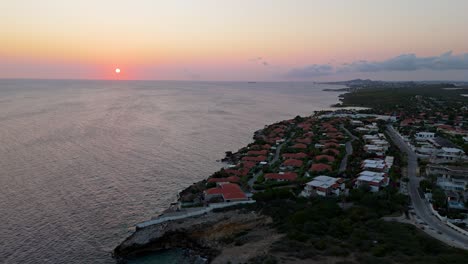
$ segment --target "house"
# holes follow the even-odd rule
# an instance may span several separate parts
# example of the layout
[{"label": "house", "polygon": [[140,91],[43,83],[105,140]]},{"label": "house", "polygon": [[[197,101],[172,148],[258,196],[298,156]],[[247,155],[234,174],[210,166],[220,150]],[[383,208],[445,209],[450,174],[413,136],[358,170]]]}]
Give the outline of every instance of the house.
[{"label": "house", "polygon": [[312,140],[309,138],[301,138],[294,140],[299,143],[307,144],[308,145],[312,143]]},{"label": "house", "polygon": [[400,122],[400,126],[402,127],[411,126],[421,122],[421,120],[417,119],[407,118]]},{"label": "house", "polygon": [[375,145],[371,145],[369,144],[364,146],[364,150],[368,153],[373,153],[379,156],[383,156],[385,154],[385,150],[384,147]]},{"label": "house", "polygon": [[373,145],[375,145],[381,147],[385,152],[388,151],[389,145],[389,144],[386,140],[380,139],[376,140],[372,140],[370,144]]},{"label": "house", "polygon": [[246,195],[237,184],[232,183],[218,182],[216,187],[205,190],[204,193],[205,200],[209,200],[213,198],[222,198],[224,202],[239,201],[243,201],[248,200],[247,196]]},{"label": "house", "polygon": [[388,186],[389,181],[388,178],[385,173],[376,172],[370,171],[364,171],[359,174],[359,175],[355,183],[355,187],[358,187],[363,185],[367,185],[370,187],[370,191],[373,192],[378,192],[381,186],[382,187]]},{"label": "house", "polygon": [[259,162],[266,161],[267,159],[267,157],[265,156],[244,156],[246,157],[242,157],[242,161],[246,161]]},{"label": "house", "polygon": [[238,168],[233,168],[235,169],[225,169],[224,172],[230,175],[238,176],[242,176],[243,171],[242,170]]},{"label": "house", "polygon": [[355,130],[360,133],[365,133],[369,132],[369,129],[364,127],[357,127]]},{"label": "house", "polygon": [[321,144],[318,143],[313,146],[318,149],[325,147],[323,146],[325,145]]},{"label": "house", "polygon": [[461,192],[465,192],[467,189],[467,185],[468,181],[462,179],[450,178],[438,177],[436,183],[436,184],[444,190],[447,191]]},{"label": "house", "polygon": [[467,156],[465,154],[463,150],[456,148],[451,148],[443,147],[439,149],[438,149],[436,153],[436,154],[431,157],[431,162],[436,163],[453,163],[467,160]]},{"label": "house", "polygon": [[288,159],[283,162],[283,166],[287,167],[291,167],[296,168],[301,167],[303,166],[303,162],[302,160],[292,159]]},{"label": "house", "polygon": [[340,151],[336,149],[330,148],[328,149],[323,149],[321,153],[326,154],[331,154],[337,156],[340,154]]},{"label": "house", "polygon": [[336,139],[329,139],[325,140],[319,140],[320,145],[321,144],[334,143],[338,143],[338,140]]},{"label": "house", "polygon": [[298,143],[294,145],[293,144],[292,148],[301,149],[307,149],[307,145],[306,145],[302,143]]},{"label": "house", "polygon": [[250,149],[255,150],[260,150],[262,149],[267,150],[271,148],[272,146],[269,144],[265,144],[263,145],[254,145],[250,146]]},{"label": "house", "polygon": [[381,159],[366,159],[361,163],[361,167],[364,171],[365,170],[380,172],[388,172],[388,168],[386,163],[385,160]]},{"label": "house", "polygon": [[435,164],[428,164],[426,167],[426,174],[429,175],[434,175],[441,176],[447,178],[466,178],[468,181],[468,167],[456,166],[443,165]]},{"label": "house", "polygon": [[367,125],[364,127],[367,128],[369,132],[378,132],[379,129],[376,123],[371,123],[373,124]]},{"label": "house", "polygon": [[313,172],[319,172],[328,171],[332,171],[332,167],[330,165],[321,163],[314,163],[316,164],[312,164],[311,168],[310,166],[310,171]]},{"label": "house", "polygon": [[323,145],[325,146],[323,147],[328,148],[339,148],[339,144],[332,142],[330,142]]},{"label": "house", "polygon": [[264,156],[268,154],[268,150],[251,150],[247,152],[247,155],[252,156],[259,156],[263,155]]},{"label": "house", "polygon": [[342,133],[336,132],[332,132],[334,133],[326,133],[326,136],[331,139],[343,139],[344,137]]},{"label": "house", "polygon": [[435,133],[429,132],[419,132],[415,134],[415,139],[418,141],[424,141],[430,139],[434,139],[435,135]]},{"label": "house", "polygon": [[351,120],[350,123],[352,126],[359,126],[363,125],[363,122],[358,120]]},{"label": "house", "polygon": [[380,135],[366,135],[368,134],[365,135],[362,137],[363,139],[366,143],[370,143],[373,140],[377,140],[382,139],[378,136]]},{"label": "house", "polygon": [[468,167],[456,166],[443,165],[435,164],[428,164],[426,167],[426,175],[433,175],[437,176],[437,185],[438,185],[445,190],[458,191],[466,191],[468,184]]},{"label": "house", "polygon": [[307,157],[308,155],[302,152],[298,153],[285,153],[281,156],[285,159],[303,159]]},{"label": "house", "polygon": [[319,161],[323,160],[327,160],[329,163],[330,161],[330,163],[335,161],[335,158],[333,156],[327,155],[319,155],[315,157],[315,160]]},{"label": "house", "polygon": [[240,178],[237,176],[230,176],[226,178],[210,178],[206,181],[211,182],[227,182],[236,183],[240,182]]},{"label": "house", "polygon": [[243,161],[240,163],[243,168],[249,170],[254,167],[255,167],[257,163],[256,162],[248,161]]},{"label": "house", "polygon": [[313,195],[326,196],[337,196],[345,190],[345,186],[343,178],[338,178],[322,175],[316,177],[311,181],[307,183],[302,193],[303,196],[308,197]]},{"label": "house", "polygon": [[447,125],[439,125],[437,129],[437,131],[441,131],[448,134],[455,135],[460,135],[464,136],[468,135],[468,131],[465,130],[461,128],[457,128]]},{"label": "house", "polygon": [[297,174],[293,172],[281,172],[279,173],[266,173],[264,176],[266,180],[283,181],[295,181],[297,177]]}]

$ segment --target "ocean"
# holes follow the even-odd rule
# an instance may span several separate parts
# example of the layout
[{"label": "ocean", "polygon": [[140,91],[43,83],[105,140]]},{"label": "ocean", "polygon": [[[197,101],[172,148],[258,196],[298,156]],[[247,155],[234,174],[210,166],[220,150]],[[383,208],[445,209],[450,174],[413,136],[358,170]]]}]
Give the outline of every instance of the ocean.
[{"label": "ocean", "polygon": [[275,83],[151,81],[4,80],[0,80],[0,263],[116,263],[111,257],[111,250],[131,233],[134,224],[147,220],[159,213],[175,200],[177,191],[212,174],[224,165],[216,161],[223,157],[225,151],[235,151],[252,141],[253,132],[271,123],[301,115],[309,115],[318,110],[330,109],[330,105],[338,102],[338,93],[321,91],[322,89],[343,87],[309,83],[279,82]]}]

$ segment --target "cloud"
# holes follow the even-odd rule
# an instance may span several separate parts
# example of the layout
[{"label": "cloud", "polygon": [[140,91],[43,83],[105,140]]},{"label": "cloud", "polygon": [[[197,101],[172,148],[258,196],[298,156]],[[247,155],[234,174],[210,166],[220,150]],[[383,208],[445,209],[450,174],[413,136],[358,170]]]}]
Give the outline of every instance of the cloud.
[{"label": "cloud", "polygon": [[358,61],[345,65],[337,69],[337,72],[371,72],[394,71],[405,71],[428,70],[444,71],[445,70],[464,70],[468,69],[468,53],[465,54],[455,55],[450,51],[439,56],[423,57],[419,57],[414,54],[403,54],[390,59],[378,62]]},{"label": "cloud", "polygon": [[264,58],[260,57],[254,57],[256,58],[252,58],[247,61],[254,63],[257,63],[263,66],[268,66],[270,65]]},{"label": "cloud", "polygon": [[290,78],[306,78],[323,76],[330,75],[335,73],[335,71],[334,67],[328,64],[315,64],[300,68],[295,68],[286,73],[285,77]]},{"label": "cloud", "polygon": [[457,55],[455,55],[450,51],[437,56],[419,57],[414,54],[404,54],[382,61],[372,61],[362,60],[341,64],[340,66],[334,67],[329,64],[319,65],[315,64],[301,68],[296,68],[289,71],[286,75],[286,77],[293,78],[309,78],[328,75],[339,73],[353,73],[360,72],[362,73],[377,72],[408,71],[425,70],[444,71],[453,70],[468,70],[468,53]]}]

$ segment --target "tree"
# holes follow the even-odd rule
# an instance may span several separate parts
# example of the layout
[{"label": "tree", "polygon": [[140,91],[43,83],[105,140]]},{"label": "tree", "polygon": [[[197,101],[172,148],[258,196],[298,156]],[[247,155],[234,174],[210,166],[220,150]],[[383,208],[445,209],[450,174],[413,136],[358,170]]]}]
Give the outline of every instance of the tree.
[{"label": "tree", "polygon": [[438,208],[446,208],[447,202],[447,198],[445,193],[442,189],[438,188],[434,188],[432,194],[432,198],[434,206],[435,206]]},{"label": "tree", "polygon": [[420,187],[423,191],[424,192],[428,191],[426,190],[431,190],[433,189],[433,185],[430,181],[426,180],[422,180],[420,183]]}]

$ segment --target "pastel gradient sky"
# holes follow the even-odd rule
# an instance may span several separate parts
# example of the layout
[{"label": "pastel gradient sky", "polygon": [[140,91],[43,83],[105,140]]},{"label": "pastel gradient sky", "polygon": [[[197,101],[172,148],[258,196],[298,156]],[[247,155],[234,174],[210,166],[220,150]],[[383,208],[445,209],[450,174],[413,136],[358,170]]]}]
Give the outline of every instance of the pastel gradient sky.
[{"label": "pastel gradient sky", "polygon": [[[359,77],[389,80],[468,80],[468,1],[464,0],[323,0],[205,0],[173,0],[169,1],[147,0],[81,0],[77,1],[57,0],[2,0],[0,6],[0,78],[138,79],[211,80],[315,80],[340,80]],[[123,70],[119,77],[114,72],[116,66]]]}]

